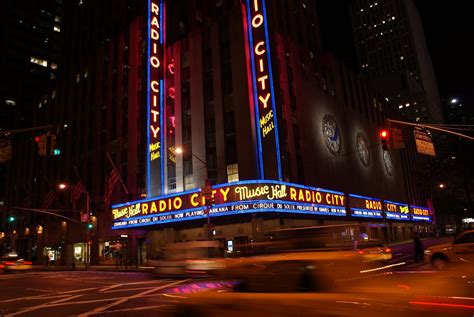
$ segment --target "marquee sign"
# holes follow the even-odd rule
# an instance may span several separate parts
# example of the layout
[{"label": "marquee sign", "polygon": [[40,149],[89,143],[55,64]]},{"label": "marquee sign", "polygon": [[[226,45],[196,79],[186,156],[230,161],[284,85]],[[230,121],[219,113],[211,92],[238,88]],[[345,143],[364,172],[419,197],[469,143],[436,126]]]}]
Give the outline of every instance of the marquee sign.
[{"label": "marquee sign", "polygon": [[278,130],[274,88],[270,50],[265,0],[246,0],[246,13],[247,19],[243,22],[246,26],[247,36],[247,46],[248,52],[251,82],[249,86],[252,96],[253,111],[255,116],[255,123],[257,138],[257,155],[259,175],[259,179],[282,179]]},{"label": "marquee sign", "polygon": [[164,5],[163,0],[148,0],[148,42],[147,50],[148,54],[147,71],[147,193],[148,197],[163,194],[164,182],[164,147],[163,143],[165,130],[163,121],[164,115],[163,95],[164,91],[164,72],[165,68],[164,61],[164,25],[163,21],[164,13]]},{"label": "marquee sign", "polygon": [[[277,212],[337,216],[346,216],[345,197],[343,193],[334,191],[288,183],[273,181],[243,181],[234,183],[216,185],[212,187],[212,194],[215,198],[216,204],[210,208],[210,217],[261,212]],[[153,199],[146,199],[112,206],[113,229],[150,225],[205,218],[207,208],[204,204],[204,198],[200,190],[196,189],[182,193],[157,197]]]},{"label": "marquee sign", "polygon": [[410,208],[412,220],[417,221],[431,221],[430,213],[429,208],[423,207],[414,206],[410,206]]},{"label": "marquee sign", "polygon": [[384,201],[383,205],[386,218],[388,219],[397,220],[410,220],[409,212],[409,208],[408,204],[405,204],[396,202],[388,201]]},{"label": "marquee sign", "polygon": [[351,211],[351,215],[355,217],[378,218],[383,218],[382,211],[382,201],[379,199],[357,195],[351,194],[349,196],[349,206]]}]

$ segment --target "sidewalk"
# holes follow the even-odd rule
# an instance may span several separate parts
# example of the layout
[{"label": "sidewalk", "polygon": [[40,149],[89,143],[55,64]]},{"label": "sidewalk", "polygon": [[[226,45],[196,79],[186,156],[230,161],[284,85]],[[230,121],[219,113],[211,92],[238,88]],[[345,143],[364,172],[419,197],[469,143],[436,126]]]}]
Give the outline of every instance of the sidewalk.
[{"label": "sidewalk", "polygon": [[[439,244],[445,243],[448,240],[453,238],[451,237],[427,237],[419,239],[422,241],[437,240],[438,240]],[[392,247],[395,246],[407,244],[413,244],[413,239],[409,239],[407,240],[401,241],[388,243],[388,246]]]},{"label": "sidewalk", "polygon": [[[149,272],[153,269],[151,267],[139,266],[140,267],[132,266],[126,266],[104,265],[92,265],[88,267],[88,270],[93,271],[100,271],[123,272]],[[71,265],[33,265],[33,270],[36,271],[84,271],[86,270],[84,265],[76,265],[74,270]]]}]

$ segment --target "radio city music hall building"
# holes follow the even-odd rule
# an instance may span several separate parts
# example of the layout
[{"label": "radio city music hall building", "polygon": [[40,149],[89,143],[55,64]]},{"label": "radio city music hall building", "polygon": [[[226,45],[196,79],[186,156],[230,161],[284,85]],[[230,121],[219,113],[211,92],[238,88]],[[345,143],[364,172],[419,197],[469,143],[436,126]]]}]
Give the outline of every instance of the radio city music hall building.
[{"label": "radio city music hall building", "polygon": [[[274,229],[337,223],[361,222],[375,235],[385,227],[392,241],[410,237],[414,230],[426,229],[433,218],[432,211],[426,207],[429,195],[419,183],[415,173],[418,161],[413,140],[405,138],[405,149],[383,151],[377,134],[386,118],[394,115],[385,100],[371,91],[367,82],[329,54],[323,52],[316,8],[313,2],[248,0],[192,1],[166,1],[154,0],[118,1],[113,11],[108,4],[84,0],[81,4],[65,3],[65,48],[70,54],[65,57],[63,79],[59,81],[56,99],[38,111],[37,119],[52,117],[59,122],[69,123],[64,138],[61,160],[38,163],[51,180],[75,178],[71,167],[74,163],[95,203],[97,227],[91,252],[99,259],[106,243],[121,236],[128,236],[127,245],[133,254],[153,256],[157,249],[169,242],[208,239],[207,210],[201,190],[208,178],[216,202],[208,209],[213,238],[241,245],[262,239],[264,232]],[[112,194],[112,206],[104,204],[104,177],[110,170],[106,151],[119,171],[130,195],[125,195],[119,184]],[[83,238],[78,232],[76,241]]]},{"label": "radio city music hall building", "polygon": [[[117,230],[138,228],[147,230],[147,249],[149,253],[170,242],[213,238],[239,245],[262,239],[265,231],[280,228],[350,222],[365,222],[371,233],[380,234],[380,227],[389,227],[391,239],[411,237],[414,223],[431,221],[430,209],[417,205],[426,205],[423,195],[410,185],[410,180],[404,170],[412,143],[401,153],[397,151],[383,151],[377,133],[391,112],[381,100],[368,89],[367,83],[330,56],[322,54],[318,32],[316,11],[303,1],[267,2],[263,0],[203,2],[193,2],[188,18],[187,33],[178,40],[169,40],[170,27],[180,27],[182,21],[176,22],[178,8],[168,8],[164,1],[152,0],[148,2],[147,71],[146,136],[146,198],[112,205],[112,229]],[[204,193],[206,189],[214,198],[213,204],[207,208]],[[210,190],[204,188],[206,178],[213,184]]]}]

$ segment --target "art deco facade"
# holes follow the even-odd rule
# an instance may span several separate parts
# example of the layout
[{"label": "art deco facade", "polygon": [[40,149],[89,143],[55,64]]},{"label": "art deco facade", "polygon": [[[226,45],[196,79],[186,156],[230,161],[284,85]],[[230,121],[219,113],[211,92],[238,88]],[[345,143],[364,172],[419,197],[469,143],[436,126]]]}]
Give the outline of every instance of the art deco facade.
[{"label": "art deco facade", "polygon": [[[349,193],[415,205],[426,205],[426,195],[419,190],[408,169],[413,152],[413,144],[407,143],[407,148],[399,151],[382,151],[378,131],[392,111],[384,99],[369,88],[369,83],[352,72],[330,55],[322,53],[316,9],[307,1],[279,1],[259,2],[253,14],[265,16],[266,33],[258,33],[259,19],[250,18],[249,3],[236,0],[218,1],[186,1],[152,2],[147,11],[147,1],[93,1],[65,2],[63,35],[65,40],[63,67],[55,101],[40,109],[34,114],[38,124],[50,121],[60,128],[61,156],[57,158],[33,158],[32,177],[39,171],[54,185],[63,180],[75,185],[81,179],[90,193],[96,226],[91,233],[93,263],[105,263],[116,260],[116,251],[131,261],[142,261],[164,244],[174,241],[204,239],[206,224],[201,220],[171,222],[132,229],[111,230],[120,211],[111,212],[110,205],[103,203],[106,178],[112,168],[107,153],[123,178],[123,186],[118,183],[112,195],[112,205],[141,199],[149,192],[151,180],[159,179],[160,195],[179,196],[181,192],[191,195],[209,180],[213,184],[238,184],[262,179],[327,189],[334,197],[346,197]],[[408,221],[384,222],[383,218],[350,218],[348,208],[347,217],[316,216],[281,213],[251,213],[212,218],[216,240],[235,240],[240,245],[261,238],[264,231],[277,228],[352,221],[375,222],[374,232],[385,226],[393,239],[407,238],[415,226]],[[47,233],[41,245],[57,249],[61,246],[62,262],[69,263],[84,247],[84,236],[80,226],[62,224],[53,218],[41,219]],[[68,193],[59,193],[58,208],[72,209]],[[37,184],[38,193],[46,194],[51,188],[45,184]],[[153,14],[165,11],[167,20],[153,20]],[[79,220],[78,210],[84,209],[84,196],[72,216]],[[342,211],[349,207],[342,198],[336,201]],[[152,173],[155,162],[160,162],[159,173]],[[161,99],[154,99],[154,90],[163,92]],[[153,31],[154,27],[165,40],[161,41]],[[263,112],[261,117],[256,116],[256,106]],[[190,203],[197,203],[194,195]],[[153,110],[159,101],[159,110]]]}]

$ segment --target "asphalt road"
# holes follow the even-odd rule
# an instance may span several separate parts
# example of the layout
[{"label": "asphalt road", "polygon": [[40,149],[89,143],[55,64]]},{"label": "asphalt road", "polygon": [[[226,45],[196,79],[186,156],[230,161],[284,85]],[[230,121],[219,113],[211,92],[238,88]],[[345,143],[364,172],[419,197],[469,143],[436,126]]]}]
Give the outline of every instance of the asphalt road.
[{"label": "asphalt road", "polygon": [[0,275],[0,317],[19,316],[51,317],[60,316],[129,316],[133,315],[142,316],[163,316],[168,311],[171,304],[175,301],[171,295],[166,293],[167,289],[190,282],[189,279],[176,280],[166,279],[157,279],[146,273],[122,272],[64,271],[66,272],[34,272]]},{"label": "asphalt road", "polygon": [[[141,272],[72,271],[61,271],[57,272],[32,272],[12,274],[0,274],[0,316],[33,316],[37,317],[74,316],[168,316],[173,304],[183,298],[180,293],[202,287],[209,288],[222,282],[187,279],[159,279],[149,273]],[[380,280],[374,279],[375,288],[382,283],[390,283],[394,281],[407,281],[404,285],[417,284],[426,284],[426,277],[433,282],[435,276],[427,276],[424,271],[432,270],[429,265],[414,265],[409,263],[413,261],[413,244],[403,244],[392,247],[394,254],[393,262],[408,262],[406,266],[393,268],[400,272],[391,276],[385,276]],[[471,288],[461,291],[466,285],[465,280],[451,285],[448,294],[460,296],[465,296],[471,292]],[[445,239],[431,239],[424,242],[425,247],[435,244],[443,243]],[[438,284],[432,288],[440,288]],[[415,270],[414,274],[409,270]],[[438,278],[436,280],[447,280]]]}]

